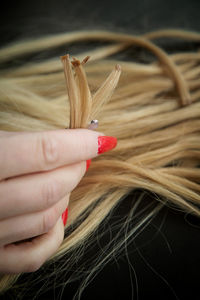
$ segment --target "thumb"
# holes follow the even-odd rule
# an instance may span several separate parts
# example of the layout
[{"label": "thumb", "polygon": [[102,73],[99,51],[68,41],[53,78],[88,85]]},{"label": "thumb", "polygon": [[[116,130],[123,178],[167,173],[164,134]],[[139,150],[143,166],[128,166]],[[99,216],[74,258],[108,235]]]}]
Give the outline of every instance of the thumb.
[{"label": "thumb", "polygon": [[93,158],[100,154],[101,154],[114,148],[117,144],[117,139],[114,137],[110,136],[106,136],[102,133],[86,129],[69,129],[68,132],[68,139],[70,139],[70,147],[67,149],[69,150],[68,157],[70,160],[70,157],[73,162],[77,162]]}]

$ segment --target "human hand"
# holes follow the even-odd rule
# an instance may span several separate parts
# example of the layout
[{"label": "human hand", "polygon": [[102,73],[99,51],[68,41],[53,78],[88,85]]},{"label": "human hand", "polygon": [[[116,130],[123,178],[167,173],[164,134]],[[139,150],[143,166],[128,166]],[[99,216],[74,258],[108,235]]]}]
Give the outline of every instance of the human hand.
[{"label": "human hand", "polygon": [[[59,130],[40,132],[10,132],[0,131],[0,273],[10,273],[33,272],[39,269],[44,262],[55,252],[63,241],[64,233],[64,228],[61,216],[67,207],[70,193],[77,185],[85,173],[86,167],[86,160],[90,159],[98,155],[115,147],[116,143],[116,139],[111,137],[106,137],[99,133],[91,130],[83,129],[72,129],[66,130]],[[28,241],[23,240],[34,238]]]}]

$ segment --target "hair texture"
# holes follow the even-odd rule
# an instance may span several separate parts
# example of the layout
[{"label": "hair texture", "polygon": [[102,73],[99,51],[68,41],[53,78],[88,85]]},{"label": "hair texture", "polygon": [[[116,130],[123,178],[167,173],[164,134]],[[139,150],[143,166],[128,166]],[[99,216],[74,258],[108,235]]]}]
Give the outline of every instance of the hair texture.
[{"label": "hair texture", "polygon": [[[60,34],[16,43],[0,49],[0,61],[2,68],[0,75],[0,129],[7,131],[39,131],[66,128],[86,128],[91,120],[99,118],[99,131],[118,138],[118,145],[114,150],[94,159],[87,173],[70,197],[68,222],[66,226],[66,234],[62,244],[54,255],[43,267],[56,260],[69,256],[65,264],[65,269],[81,255],[83,247],[88,243],[100,224],[127,195],[138,189],[154,194],[155,204],[151,211],[129,230],[124,239],[93,265],[90,273],[82,286],[81,291],[95,273],[107,262],[113,251],[115,251],[149,221],[163,205],[169,205],[191,214],[200,215],[200,171],[198,167],[200,159],[200,79],[200,53],[196,50],[196,43],[200,41],[200,34],[178,30],[162,30],[138,36],[104,31],[85,31]],[[24,64],[23,58],[65,45],[81,45],[85,42],[90,42],[90,49],[86,52],[75,51],[76,58],[70,61],[69,54],[59,58],[49,58]],[[20,275],[2,275],[0,279],[0,291],[3,292],[11,287],[20,276]],[[175,46],[183,40],[187,51],[167,52],[160,44],[171,41]],[[134,215],[136,208],[143,199],[142,195],[133,201],[131,213],[120,226],[124,226]],[[193,45],[189,51],[185,45],[189,42]],[[134,47],[136,56],[131,51]],[[143,55],[138,59],[138,52]]]}]

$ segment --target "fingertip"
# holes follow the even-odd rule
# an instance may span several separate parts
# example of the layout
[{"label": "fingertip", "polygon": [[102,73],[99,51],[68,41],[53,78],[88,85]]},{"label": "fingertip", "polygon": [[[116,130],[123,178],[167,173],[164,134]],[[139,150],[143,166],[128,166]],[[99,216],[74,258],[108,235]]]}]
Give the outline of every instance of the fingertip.
[{"label": "fingertip", "polygon": [[68,217],[68,208],[66,208],[66,209],[62,215],[62,220],[65,227]]},{"label": "fingertip", "polygon": [[91,163],[91,159],[90,159],[86,161],[86,170],[87,172],[89,168]]}]

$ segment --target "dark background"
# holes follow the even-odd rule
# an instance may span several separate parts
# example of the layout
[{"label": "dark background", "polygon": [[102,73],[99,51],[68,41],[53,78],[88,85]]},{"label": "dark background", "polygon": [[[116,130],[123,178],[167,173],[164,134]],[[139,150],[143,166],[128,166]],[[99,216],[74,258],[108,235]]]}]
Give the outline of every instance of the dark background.
[{"label": "dark background", "polygon": [[[128,261],[124,251],[117,261],[113,260],[106,266],[86,289],[81,299],[85,300],[96,299],[106,300],[157,299],[167,300],[176,299],[184,300],[188,299],[199,300],[200,241],[199,219],[171,209],[165,208],[152,223],[138,238],[135,243],[130,243],[128,250],[130,261]],[[38,1],[0,1],[0,41],[1,45],[20,39],[33,37],[60,32],[85,29],[104,29],[139,34],[147,31],[165,28],[178,28],[196,31],[200,31],[200,0],[133,0],[109,1],[87,0],[79,1],[75,0],[67,1]],[[79,283],[78,281],[66,288],[63,299],[72,299],[72,295],[76,292]],[[112,219],[116,221],[119,216],[127,213],[125,202],[120,206]],[[41,299],[51,300],[58,299],[59,291],[41,295]],[[7,293],[2,299],[22,299]],[[106,245],[110,233],[105,233],[101,243]],[[34,299],[28,293],[23,299]],[[90,250],[95,254],[95,248]],[[138,285],[138,295],[135,289]],[[133,285],[131,287],[131,276]]]},{"label": "dark background", "polygon": [[85,29],[105,29],[130,32],[131,33],[140,33],[161,28],[179,28],[200,31],[200,25],[199,17],[200,7],[200,0],[106,0],[81,0],[57,0],[37,0],[33,1],[21,0],[7,1],[9,0],[1,0],[0,9],[0,34],[2,42],[7,40],[11,41],[23,37],[37,36],[43,34],[48,34],[65,31]]}]

